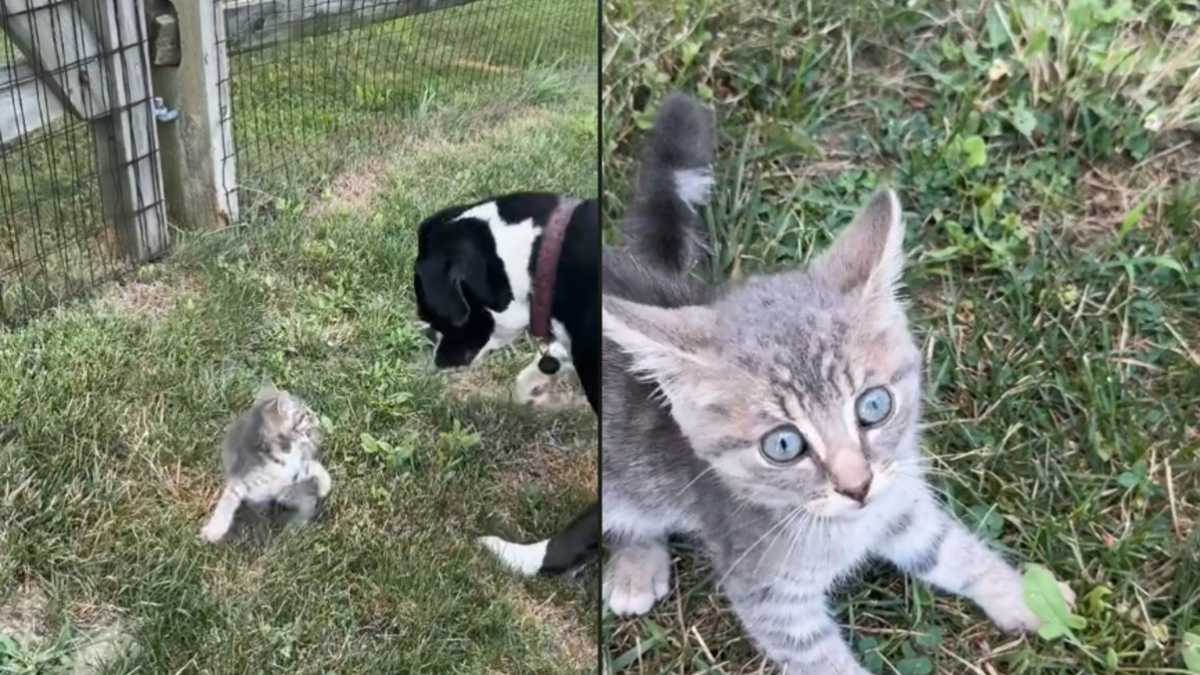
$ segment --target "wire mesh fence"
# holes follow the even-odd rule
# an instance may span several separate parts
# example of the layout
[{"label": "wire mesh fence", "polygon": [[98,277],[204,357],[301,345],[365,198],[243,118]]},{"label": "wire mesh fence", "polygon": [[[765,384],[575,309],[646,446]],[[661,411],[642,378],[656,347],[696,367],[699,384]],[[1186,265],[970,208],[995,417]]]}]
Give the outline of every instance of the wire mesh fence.
[{"label": "wire mesh fence", "polygon": [[163,248],[161,180],[156,171],[153,119],[149,113],[149,72],[141,58],[142,24],[136,3],[119,0],[82,0],[72,3],[0,2],[0,134],[0,323],[23,318],[129,269],[135,257],[151,257],[139,244],[157,238],[156,247]]},{"label": "wire mesh fence", "polygon": [[[598,71],[599,3],[592,0],[289,0],[213,1],[214,19],[226,27],[227,72],[218,73],[229,99],[221,101],[221,114],[232,128],[233,143],[223,161],[236,163],[238,199],[243,217],[251,219],[287,199],[311,194],[347,160],[385,149],[388,134],[403,133],[406,119],[457,105],[476,105],[490,93],[525,85],[539,68],[590,68]],[[12,324],[134,269],[139,262],[165,251],[165,220],[155,127],[147,22],[142,0],[5,0],[0,3],[0,221],[0,324]]]},{"label": "wire mesh fence", "polygon": [[239,188],[239,202],[247,215],[272,210],[282,200],[301,199],[315,191],[345,163],[386,146],[388,135],[403,132],[405,119],[515,85],[539,67],[599,67],[599,3],[592,0],[356,0],[334,1],[321,8],[295,6],[295,12],[270,15],[245,11],[227,19],[228,84]]}]

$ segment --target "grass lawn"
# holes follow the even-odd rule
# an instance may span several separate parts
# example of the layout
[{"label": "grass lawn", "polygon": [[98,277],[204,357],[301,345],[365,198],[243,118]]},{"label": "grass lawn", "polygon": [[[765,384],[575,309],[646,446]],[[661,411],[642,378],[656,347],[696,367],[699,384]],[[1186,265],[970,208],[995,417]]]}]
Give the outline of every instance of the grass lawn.
[{"label": "grass lawn", "polygon": [[[0,673],[47,674],[97,641],[136,645],[111,664],[110,673],[513,673],[558,674],[594,672],[598,580],[593,570],[571,580],[525,582],[506,572],[473,541],[481,533],[499,533],[528,542],[566,524],[597,493],[596,425],[590,412],[544,413],[499,400],[533,353],[529,344],[499,357],[465,383],[431,372],[410,294],[415,227],[420,218],[447,204],[501,191],[535,188],[596,194],[597,107],[595,62],[589,67],[537,67],[499,93],[445,94],[422,114],[375,128],[375,144],[348,148],[323,187],[231,232],[183,237],[174,256],[125,285],[106,288],[93,300],[47,314],[0,336],[0,656]],[[333,425],[324,450],[335,488],[318,525],[216,546],[202,543],[197,534],[219,490],[218,449],[224,427],[267,378],[304,398]],[[321,164],[297,166],[319,174]]]},{"label": "grass lawn", "polygon": [[[829,241],[880,182],[899,188],[908,223],[912,312],[927,354],[928,444],[941,486],[957,514],[1017,560],[1044,564],[1075,589],[1085,624],[1070,640],[1010,639],[994,631],[975,607],[883,570],[870,570],[835,599],[846,634],[872,673],[980,675],[1200,672],[1200,649],[1185,655],[1188,631],[1199,634],[1200,466],[1200,178],[1200,28],[1193,3],[1024,0],[1016,3],[855,0],[834,3],[755,0],[737,3],[608,1],[605,6],[605,188],[610,218],[619,215],[636,139],[666,91],[678,87],[717,104],[723,140],[715,199],[706,214],[719,252],[712,274],[720,276],[795,265]],[[675,590],[647,619],[603,622],[607,673],[759,673],[762,665],[693,552],[678,549]]]}]

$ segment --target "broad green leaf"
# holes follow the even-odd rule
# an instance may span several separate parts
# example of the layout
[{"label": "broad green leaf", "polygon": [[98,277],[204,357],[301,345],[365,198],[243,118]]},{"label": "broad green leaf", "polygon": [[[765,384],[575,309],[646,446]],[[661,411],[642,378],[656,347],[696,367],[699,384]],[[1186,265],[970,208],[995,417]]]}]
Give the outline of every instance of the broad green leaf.
[{"label": "broad green leaf", "polygon": [[365,432],[360,434],[360,441],[363,451],[368,454],[380,454],[383,450],[384,443],[378,439],[367,433]]},{"label": "broad green leaf", "polygon": [[1010,112],[1010,120],[1017,131],[1027,138],[1030,138],[1037,125],[1037,120],[1034,114],[1027,108],[1023,105],[1014,108]]},{"label": "broad green leaf", "polygon": [[1036,28],[1027,40],[1023,53],[1028,58],[1035,57],[1040,55],[1047,50],[1049,43],[1049,34],[1045,28]]},{"label": "broad green leaf", "polygon": [[925,656],[915,656],[902,659],[895,663],[897,671],[903,675],[930,675],[933,671],[933,665],[930,659]]},{"label": "broad green leaf", "polygon": [[1037,632],[1039,636],[1043,639],[1048,641],[1052,641],[1070,633],[1065,624],[1059,623],[1044,623]]},{"label": "broad green leaf", "polygon": [[1081,33],[1085,33],[1090,29],[1094,27],[1094,18],[1097,11],[1099,9],[1097,0],[1069,0],[1067,7],[1067,17],[1069,26],[1076,32]]},{"label": "broad green leaf", "polygon": [[1100,23],[1107,24],[1120,22],[1128,18],[1133,12],[1133,7],[1130,0],[1118,0],[1109,7],[1100,9],[1097,13],[1097,18]]},{"label": "broad green leaf", "polygon": [[1200,626],[1192,628],[1190,631],[1184,633],[1183,638],[1184,644],[1191,648],[1200,649]]},{"label": "broad green leaf", "polygon": [[1184,269],[1178,261],[1164,256],[1148,256],[1146,260],[1160,267],[1166,268],[1179,273],[1184,274]]},{"label": "broad green leaf", "polygon": [[1081,629],[1086,627],[1086,619],[1072,613],[1052,572],[1042,565],[1030,564],[1026,569],[1023,579],[1023,589],[1026,602],[1029,607],[1044,623],[1037,633],[1045,640],[1052,640],[1065,635],[1073,637],[1072,629]]},{"label": "broad green leaf", "polygon": [[987,148],[984,139],[980,136],[975,135],[964,139],[962,146],[963,151],[966,156],[966,168],[970,169],[983,166],[987,161]]},{"label": "broad green leaf", "polygon": [[1186,668],[1189,672],[1200,674],[1200,635],[1193,632],[1189,632],[1184,635],[1185,647],[1182,652],[1182,657]]}]

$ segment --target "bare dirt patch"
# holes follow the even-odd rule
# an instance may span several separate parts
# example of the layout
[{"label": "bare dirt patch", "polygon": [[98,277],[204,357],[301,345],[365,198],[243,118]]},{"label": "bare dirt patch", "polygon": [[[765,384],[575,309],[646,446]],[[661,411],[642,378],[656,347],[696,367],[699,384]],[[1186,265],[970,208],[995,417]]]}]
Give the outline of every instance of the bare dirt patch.
[{"label": "bare dirt patch", "polygon": [[48,599],[38,586],[31,582],[27,582],[0,601],[0,633],[9,636],[22,646],[43,640],[46,630],[45,621]]},{"label": "bare dirt patch", "polygon": [[138,280],[122,283],[112,283],[97,296],[97,306],[103,309],[124,315],[131,315],[154,319],[161,318],[174,307],[182,296],[198,292],[198,283],[194,278],[182,277],[178,278],[146,281]]},{"label": "bare dirt patch", "polygon": [[[537,108],[515,107],[502,99],[475,109],[469,118],[463,119],[458,110],[437,111],[415,123],[411,121],[403,125],[379,125],[374,131],[372,152],[337,175],[308,205],[308,212],[316,217],[344,214],[360,215],[369,213],[397,172],[395,163],[411,161],[412,157],[432,152],[472,153],[486,137],[537,132],[547,126],[550,114]],[[504,67],[475,62],[472,67],[501,71]],[[328,150],[336,157],[342,149],[334,147]]]},{"label": "bare dirt patch", "polygon": [[[483,399],[493,401],[520,403],[551,411],[580,410],[586,409],[588,405],[574,377],[548,376],[537,373],[530,374],[520,383],[505,377],[499,377],[485,368],[451,373],[447,380],[448,394],[459,400]],[[527,401],[521,400],[521,395],[528,397]],[[524,393],[518,394],[518,388]]]},{"label": "bare dirt patch", "polygon": [[385,162],[380,157],[372,157],[354,165],[336,176],[324,192],[320,201],[313,205],[313,214],[318,216],[339,213],[363,214],[369,211],[386,183],[389,176]]},{"label": "bare dirt patch", "polygon": [[495,375],[482,368],[469,370],[455,371],[447,376],[447,392],[453,397],[459,400],[480,399],[506,401],[511,399],[512,393],[503,381],[499,381]]},{"label": "bare dirt patch", "polygon": [[36,583],[26,582],[0,601],[0,634],[11,638],[23,653],[49,666],[50,660],[65,656],[66,672],[72,675],[93,675],[127,652],[136,648],[136,643],[111,609],[93,604],[79,605],[72,614],[73,637],[64,641],[49,617],[49,599]]},{"label": "bare dirt patch", "polygon": [[118,622],[100,626],[87,632],[80,640],[72,657],[70,671],[72,675],[92,675],[100,671],[127,651],[134,648],[134,643],[130,635],[123,630]]}]

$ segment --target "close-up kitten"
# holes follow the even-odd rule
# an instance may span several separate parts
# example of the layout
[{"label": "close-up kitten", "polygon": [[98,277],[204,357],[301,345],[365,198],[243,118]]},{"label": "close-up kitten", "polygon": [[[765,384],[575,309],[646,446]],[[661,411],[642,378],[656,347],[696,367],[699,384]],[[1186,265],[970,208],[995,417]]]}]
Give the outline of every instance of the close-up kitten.
[{"label": "close-up kitten", "polygon": [[201,537],[208,542],[218,542],[227,535],[243,502],[255,507],[279,506],[289,511],[292,522],[309,522],[316,516],[318,502],[331,492],[332,480],[319,459],[323,434],[319,419],[300,399],[285,391],[266,387],[260,391],[250,409],[231,424],[224,439],[221,456],[226,482],[215,509],[201,531]]},{"label": "close-up kitten", "polygon": [[[703,224],[681,196],[685,175],[666,180],[641,179],[625,228],[637,232],[629,249],[606,260],[603,309],[604,353],[602,457],[603,523],[610,553],[605,566],[604,598],[616,615],[643,615],[670,591],[669,535],[689,535],[699,540],[740,623],[769,660],[793,673],[866,675],[829,614],[826,597],[831,587],[873,556],[890,561],[903,572],[974,601],[1004,632],[1035,631],[1040,619],[1024,604],[1021,574],[940,506],[926,480],[921,438],[922,359],[897,290],[904,263],[902,211],[895,192],[881,189],[831,246],[806,267],[713,286],[688,277]],[[688,99],[674,95],[665,102],[650,139],[650,154],[678,157],[703,155],[708,114]]]}]

